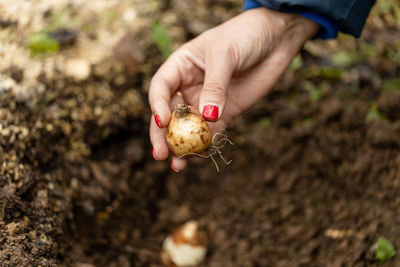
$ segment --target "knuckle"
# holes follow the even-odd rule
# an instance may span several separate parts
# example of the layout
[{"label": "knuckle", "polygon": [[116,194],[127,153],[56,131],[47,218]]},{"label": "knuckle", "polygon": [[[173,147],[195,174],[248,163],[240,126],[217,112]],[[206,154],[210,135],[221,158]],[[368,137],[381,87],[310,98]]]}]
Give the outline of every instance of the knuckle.
[{"label": "knuckle", "polygon": [[237,45],[233,45],[229,47],[227,53],[228,60],[226,61],[230,64],[230,68],[231,66],[233,70],[237,64],[240,60],[240,47]]},{"label": "knuckle", "polygon": [[209,81],[204,84],[204,91],[209,94],[214,95],[218,95],[218,96],[224,93],[224,86],[221,82],[213,81]]},{"label": "knuckle", "polygon": [[237,49],[238,50],[236,45],[231,45],[227,47],[226,50],[226,56],[229,58],[235,57],[237,53]]}]

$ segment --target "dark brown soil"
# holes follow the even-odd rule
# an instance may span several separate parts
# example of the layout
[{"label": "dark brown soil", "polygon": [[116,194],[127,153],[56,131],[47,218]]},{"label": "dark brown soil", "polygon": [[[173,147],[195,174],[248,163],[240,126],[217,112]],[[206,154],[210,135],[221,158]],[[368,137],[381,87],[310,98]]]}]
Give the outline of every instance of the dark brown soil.
[{"label": "dark brown soil", "polygon": [[[383,90],[383,81],[400,76],[400,68],[386,69],[397,64],[382,56],[382,68],[371,59],[360,62],[343,70],[339,79],[320,72],[317,76],[311,74],[317,66],[330,66],[325,57],[318,57],[311,48],[302,52],[303,67],[296,71],[290,71],[273,92],[233,123],[227,132],[235,145],[224,149],[224,155],[233,161],[228,167],[218,160],[221,170],[217,172],[211,160],[192,158],[187,169],[177,174],[170,170],[168,162],[155,161],[152,157],[148,133],[150,110],[146,102],[147,81],[160,63],[160,53],[151,45],[145,49],[146,58],[156,57],[150,68],[133,75],[115,67],[109,62],[97,63],[88,81],[78,83],[64,78],[53,80],[43,76],[41,82],[47,89],[33,104],[4,91],[0,98],[0,117],[3,127],[0,131],[0,266],[160,266],[160,252],[162,241],[171,230],[191,219],[198,220],[208,233],[210,242],[208,255],[202,266],[378,266],[374,253],[374,246],[379,236],[386,236],[398,250],[400,243],[400,89]],[[309,81],[323,93],[316,100],[307,87]],[[374,28],[369,25],[364,38],[378,44],[372,33]],[[396,256],[384,266],[400,266],[400,257]],[[9,74],[23,80],[23,71],[15,69]],[[231,3],[217,6],[225,11],[238,6]],[[120,76],[126,77],[123,83],[116,82]],[[187,30],[189,39],[196,31]],[[346,48],[348,41],[341,43]]]}]

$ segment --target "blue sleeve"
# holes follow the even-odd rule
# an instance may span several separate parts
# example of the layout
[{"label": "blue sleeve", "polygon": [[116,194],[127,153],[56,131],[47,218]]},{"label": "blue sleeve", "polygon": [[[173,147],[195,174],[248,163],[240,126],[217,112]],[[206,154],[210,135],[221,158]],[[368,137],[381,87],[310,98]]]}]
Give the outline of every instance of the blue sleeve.
[{"label": "blue sleeve", "polygon": [[350,34],[356,37],[360,36],[367,17],[371,9],[375,2],[375,0],[245,0],[244,8],[245,10],[263,6],[270,9],[283,12],[296,13],[316,22],[320,24],[321,28],[315,37],[325,39],[336,38],[338,30],[339,31]]},{"label": "blue sleeve", "polygon": [[332,39],[337,37],[338,33],[338,25],[324,16],[314,12],[300,12],[298,14],[311,20],[321,25],[319,32],[313,37],[315,38],[328,39]]}]

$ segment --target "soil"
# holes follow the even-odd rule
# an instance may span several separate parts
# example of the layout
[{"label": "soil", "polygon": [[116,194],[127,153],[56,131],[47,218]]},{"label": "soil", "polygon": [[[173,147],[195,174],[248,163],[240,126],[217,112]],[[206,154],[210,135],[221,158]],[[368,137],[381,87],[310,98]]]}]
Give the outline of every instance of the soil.
[{"label": "soil", "polygon": [[[398,250],[400,245],[400,86],[395,80],[400,74],[399,61],[388,52],[400,48],[399,40],[394,41],[392,36],[400,34],[400,29],[391,18],[374,10],[360,41],[342,35],[337,42],[312,41],[301,52],[302,66],[288,71],[274,91],[233,122],[226,132],[235,145],[224,147],[224,157],[234,160],[229,166],[218,160],[221,169],[218,173],[210,159],[191,158],[188,168],[179,173],[171,172],[168,162],[155,161],[152,157],[148,129],[151,111],[147,103],[147,89],[151,76],[164,59],[148,33],[155,17],[166,25],[175,46],[240,12],[240,1],[192,1],[188,2],[199,7],[194,14],[185,1],[163,1],[153,6],[145,1],[138,7],[123,1],[112,7],[105,5],[100,8],[122,11],[129,7],[135,9],[142,24],[133,30],[121,22],[119,17],[113,17],[112,25],[92,19],[97,30],[84,33],[65,25],[56,33],[69,44],[56,54],[37,57],[28,55],[23,61],[13,60],[1,63],[0,93],[0,266],[160,266],[160,251],[163,240],[173,229],[192,219],[198,220],[209,235],[208,256],[201,266],[379,266],[375,254],[377,237],[386,236]],[[137,52],[128,56],[138,62],[132,66],[112,58],[113,47],[102,39],[103,31],[109,33],[114,45],[119,39],[131,41]],[[82,57],[90,63],[90,75],[83,80],[67,77],[59,66],[72,55]],[[32,30],[16,17],[0,17],[2,36],[8,34],[11,38],[4,45],[16,44],[26,50],[21,39],[9,33],[18,30],[27,34]],[[331,59],[340,51],[361,55],[356,62],[344,65]],[[87,44],[100,46],[92,49],[111,53],[99,59],[78,51],[86,51]],[[70,10],[67,17],[87,7],[62,1]],[[42,11],[43,21],[49,20],[49,7],[33,6]],[[384,266],[400,266],[400,258],[396,256],[387,262]],[[363,48],[375,47],[373,54]],[[0,50],[6,61],[8,51]],[[120,34],[112,35],[114,26]]]}]

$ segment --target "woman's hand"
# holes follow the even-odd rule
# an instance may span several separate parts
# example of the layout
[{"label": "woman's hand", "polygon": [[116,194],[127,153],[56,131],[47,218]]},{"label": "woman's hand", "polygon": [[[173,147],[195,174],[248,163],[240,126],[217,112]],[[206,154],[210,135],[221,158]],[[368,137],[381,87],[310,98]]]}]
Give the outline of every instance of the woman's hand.
[{"label": "woman's hand", "polygon": [[[212,132],[223,131],[231,121],[265,95],[276,84],[304,43],[317,32],[319,25],[298,15],[277,12],[262,8],[257,8],[243,13],[221,25],[207,31],[184,45],[171,55],[154,76],[151,82],[149,94],[149,99],[153,115],[150,127],[150,136],[153,147],[153,155],[155,159],[162,160],[166,159],[169,153],[165,138],[165,129],[170,119],[171,111],[176,104],[183,103],[198,107],[203,116],[209,123]],[[186,167],[187,161],[173,156],[170,167],[175,171],[180,171]]]}]

